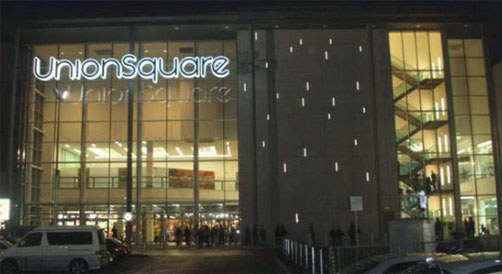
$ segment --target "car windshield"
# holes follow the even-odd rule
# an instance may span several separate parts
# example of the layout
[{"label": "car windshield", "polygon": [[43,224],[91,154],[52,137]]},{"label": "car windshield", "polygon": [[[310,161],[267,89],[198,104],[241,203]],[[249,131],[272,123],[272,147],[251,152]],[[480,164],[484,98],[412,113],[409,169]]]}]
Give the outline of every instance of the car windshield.
[{"label": "car windshield", "polygon": [[0,247],[1,249],[5,249],[13,246],[14,245],[10,242],[6,240],[0,240]]}]

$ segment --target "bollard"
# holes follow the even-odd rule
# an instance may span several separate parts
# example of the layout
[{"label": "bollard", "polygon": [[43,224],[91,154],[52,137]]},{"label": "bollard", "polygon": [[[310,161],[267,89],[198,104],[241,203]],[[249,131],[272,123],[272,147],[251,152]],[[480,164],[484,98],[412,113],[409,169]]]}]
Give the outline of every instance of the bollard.
[{"label": "bollard", "polygon": [[299,243],[299,256],[300,254],[299,259],[300,265],[303,265],[303,247],[301,243]]},{"label": "bollard", "polygon": [[323,274],[323,252],[321,247],[320,249],[320,257],[319,255],[320,263],[320,274]]},{"label": "bollard", "polygon": [[291,256],[292,261],[295,262],[296,262],[296,253],[295,246],[295,242],[292,241],[291,244],[292,251]]},{"label": "bollard", "polygon": [[308,246],[306,243],[305,248],[305,268],[308,269],[308,264],[309,266],[308,262],[309,258],[308,257]]},{"label": "bollard", "polygon": [[315,250],[314,246],[311,247],[312,255],[312,274],[315,274]]}]

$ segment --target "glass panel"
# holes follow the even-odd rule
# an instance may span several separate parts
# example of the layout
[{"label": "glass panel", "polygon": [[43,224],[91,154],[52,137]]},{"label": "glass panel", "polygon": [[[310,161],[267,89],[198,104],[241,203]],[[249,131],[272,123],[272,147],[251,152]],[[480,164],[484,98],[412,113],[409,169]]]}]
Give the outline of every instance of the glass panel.
[{"label": "glass panel", "polygon": [[466,70],[465,65],[466,67],[465,60],[462,58],[450,58],[450,74],[453,76],[465,76],[466,74]]},{"label": "glass panel", "polygon": [[459,39],[449,39],[448,42],[448,46],[449,56],[452,57],[463,57],[464,55],[463,40]]},{"label": "glass panel", "polygon": [[485,75],[485,73],[484,60],[481,58],[467,58],[466,60],[467,74],[470,76],[481,76]]},{"label": "glass panel", "polygon": [[465,49],[465,53],[466,57],[483,57],[483,50],[482,43],[480,39],[465,39],[464,41]]},{"label": "glass panel", "polygon": [[430,58],[432,63],[432,67],[433,71],[435,67],[437,69],[439,70],[443,70],[444,68],[443,53],[442,49],[441,34],[438,32],[429,32],[430,52]]},{"label": "glass panel", "polygon": [[484,114],[488,115],[489,113],[488,100],[486,96],[471,96],[470,99],[470,105],[471,113],[474,115],[480,114]]},{"label": "glass panel", "polygon": [[474,137],[473,135],[474,141],[474,145],[475,153],[478,154],[491,154],[493,153],[491,135],[475,135]]},{"label": "glass panel", "polygon": [[453,98],[454,114],[457,115],[467,115],[470,113],[469,104],[469,97],[455,97]]},{"label": "glass panel", "polygon": [[469,77],[468,79],[469,93],[471,95],[486,95],[487,93],[486,79],[483,77]]},{"label": "glass panel", "polygon": [[490,120],[488,116],[472,116],[472,122],[473,134],[483,134],[487,135],[491,133]]},{"label": "glass panel", "polygon": [[472,134],[471,127],[471,122],[469,116],[456,116],[455,119],[456,134],[459,135],[470,135]]},{"label": "glass panel", "polygon": [[493,156],[491,155],[476,155],[475,158],[475,169],[476,175],[480,175],[481,179],[484,175],[489,176],[487,175],[492,175],[493,177],[494,171]]},{"label": "glass panel", "polygon": [[414,32],[403,32],[402,36],[403,36],[404,59],[405,65],[405,69],[410,70],[416,70],[417,68],[417,62],[415,34]]},{"label": "glass panel", "polygon": [[465,77],[453,77],[451,78],[452,92],[453,96],[464,96],[468,95],[467,88],[467,82]]}]

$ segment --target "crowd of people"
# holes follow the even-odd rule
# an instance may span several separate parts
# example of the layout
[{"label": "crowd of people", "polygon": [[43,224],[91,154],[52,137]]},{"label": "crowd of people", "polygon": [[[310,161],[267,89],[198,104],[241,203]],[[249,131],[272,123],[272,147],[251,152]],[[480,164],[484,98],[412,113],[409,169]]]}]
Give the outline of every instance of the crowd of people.
[{"label": "crowd of people", "polygon": [[187,226],[183,227],[179,226],[175,229],[175,242],[178,247],[183,247],[183,241],[188,248],[193,245],[200,248],[203,247],[232,245],[236,245],[238,240],[237,237],[237,229],[233,226],[225,227],[227,226],[221,225],[215,225],[211,228],[207,225],[203,225],[199,227],[196,225],[191,229]]}]

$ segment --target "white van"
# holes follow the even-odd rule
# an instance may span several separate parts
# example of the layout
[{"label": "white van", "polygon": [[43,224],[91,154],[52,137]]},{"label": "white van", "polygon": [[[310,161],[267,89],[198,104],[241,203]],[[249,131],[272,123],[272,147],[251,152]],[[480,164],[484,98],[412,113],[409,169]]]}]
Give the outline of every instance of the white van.
[{"label": "white van", "polygon": [[20,271],[69,271],[75,273],[83,273],[90,270],[99,269],[104,265],[109,262],[110,258],[106,249],[105,238],[103,230],[96,226],[83,226],[65,227],[55,226],[53,227],[40,227],[36,228],[24,236],[16,245],[5,250],[0,253],[0,261],[1,273],[14,273]]}]

